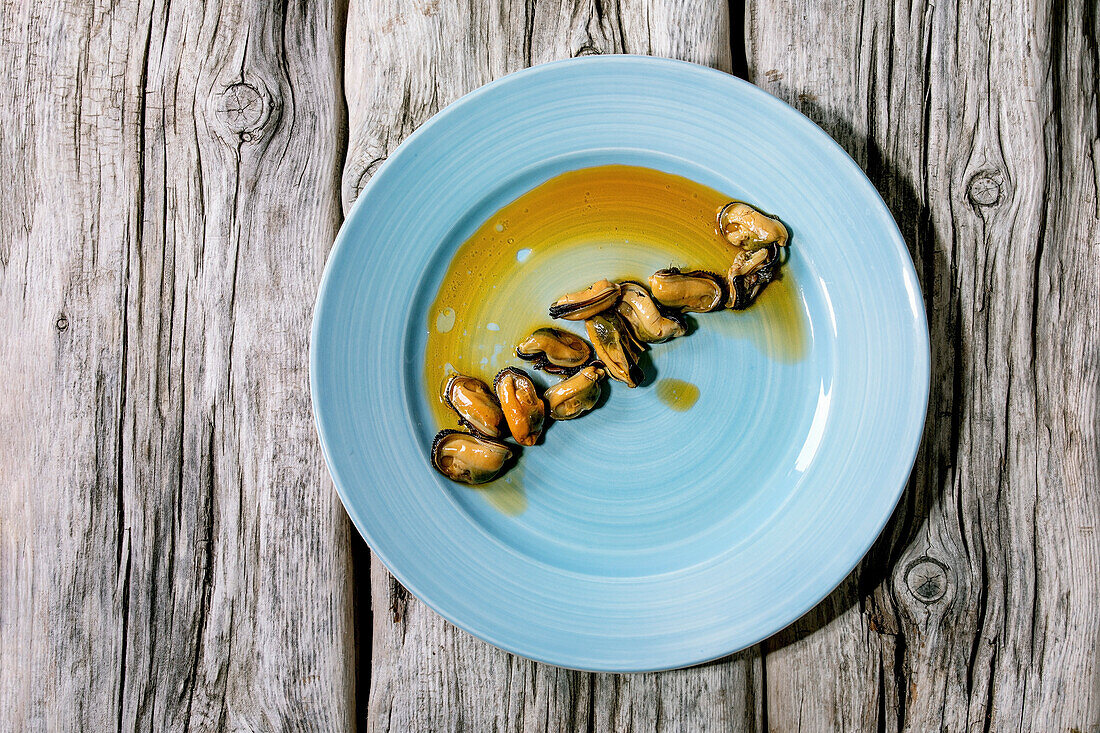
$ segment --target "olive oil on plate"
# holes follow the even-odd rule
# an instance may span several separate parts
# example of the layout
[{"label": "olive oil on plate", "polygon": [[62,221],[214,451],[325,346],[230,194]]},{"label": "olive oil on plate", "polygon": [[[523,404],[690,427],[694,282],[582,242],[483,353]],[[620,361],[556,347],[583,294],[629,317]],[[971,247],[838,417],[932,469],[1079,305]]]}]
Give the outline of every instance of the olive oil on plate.
[{"label": "olive oil on plate", "polygon": [[[600,278],[646,282],[650,274],[661,268],[704,269],[725,275],[735,252],[716,231],[717,213],[732,197],[685,178],[645,167],[609,165],[571,171],[555,177],[525,193],[491,215],[455,252],[427,315],[423,380],[438,428],[456,428],[456,418],[439,397],[440,387],[453,371],[481,378],[490,384],[499,370],[510,365],[526,369],[543,389],[556,381],[555,377],[536,372],[514,354],[515,345],[537,327],[551,324],[583,334],[583,324],[550,320],[546,307],[564,293],[581,290]],[[779,281],[771,283],[749,311],[693,314],[694,324],[732,339],[745,339],[745,348],[761,349],[778,362],[795,362],[804,356],[808,342],[806,320],[786,267]],[[661,375],[655,386],[668,410],[687,411],[707,398],[683,376],[661,372],[661,352],[676,342],[653,345],[647,357]],[[520,513],[526,505],[521,479],[503,477],[484,490],[487,501],[508,514]],[[742,327],[746,318],[762,319],[767,329]]]}]

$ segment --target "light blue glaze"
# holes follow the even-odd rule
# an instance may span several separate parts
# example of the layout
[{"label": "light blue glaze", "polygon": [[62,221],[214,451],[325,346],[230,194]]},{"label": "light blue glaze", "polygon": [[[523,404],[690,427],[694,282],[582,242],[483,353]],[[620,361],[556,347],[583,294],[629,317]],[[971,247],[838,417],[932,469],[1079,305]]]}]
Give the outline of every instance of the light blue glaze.
[{"label": "light blue glaze", "polygon": [[[338,491],[355,525],[403,585],[451,622],[511,652],[562,666],[591,670],[638,671],[684,666],[732,653],[785,627],[827,595],[859,561],[888,519],[911,469],[923,425],[929,380],[929,349],[922,300],[909,254],[886,207],[858,167],[823,131],[791,108],[747,83],[704,67],[646,57],[604,56],[543,65],[506,77],[455,102],[408,138],[369,181],[337,239],[317,299],[311,350],[311,389],[322,446]],[[768,322],[753,311],[700,316],[698,332],[652,350],[657,372],[698,384],[702,395],[693,409],[677,413],[660,404],[654,389],[613,386],[607,404],[581,420],[553,425],[543,445],[525,450],[520,464],[527,508],[516,517],[500,512],[481,492],[444,481],[426,462],[427,447],[435,431],[421,381],[429,306],[454,248],[498,207],[561,171],[607,163],[644,165],[683,175],[779,214],[792,231],[794,248],[787,268],[811,327],[808,355],[795,363],[774,362],[748,333],[768,334]]]}]

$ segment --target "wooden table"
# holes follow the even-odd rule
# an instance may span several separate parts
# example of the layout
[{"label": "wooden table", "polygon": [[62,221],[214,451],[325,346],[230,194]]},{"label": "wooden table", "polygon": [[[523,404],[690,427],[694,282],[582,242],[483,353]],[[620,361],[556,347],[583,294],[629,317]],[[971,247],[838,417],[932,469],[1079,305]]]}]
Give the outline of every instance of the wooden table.
[{"label": "wooden table", "polygon": [[[1100,727],[1100,441],[1100,198],[1098,13],[1094,3],[755,0],[746,7],[723,0],[352,0],[351,6],[218,0],[2,0],[0,31],[0,302],[0,727],[6,730],[344,730],[358,724],[373,731],[988,730],[1095,731]],[[312,305],[325,258],[347,208],[388,153],[419,124],[465,92],[529,64],[583,54],[621,52],[672,56],[735,72],[799,108],[837,139],[867,172],[898,219],[922,280],[933,345],[932,393],[923,445],[902,504],[868,557],[829,598],[785,632],[731,657],[685,671],[622,676],[565,671],[507,655],[451,627],[400,588],[350,530],[318,450],[310,413],[307,356]]]}]

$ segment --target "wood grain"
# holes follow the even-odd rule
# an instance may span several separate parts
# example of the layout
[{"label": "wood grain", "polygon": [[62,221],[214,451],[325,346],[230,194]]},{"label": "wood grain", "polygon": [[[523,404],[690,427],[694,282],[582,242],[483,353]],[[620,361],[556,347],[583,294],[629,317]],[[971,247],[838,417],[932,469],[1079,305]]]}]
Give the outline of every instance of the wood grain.
[{"label": "wood grain", "polygon": [[326,476],[310,418],[307,355],[312,303],[323,263],[341,218],[337,190],[345,129],[338,74],[343,11],[319,4],[277,7],[247,0],[218,3],[55,2],[5,2],[0,13],[0,60],[13,76],[0,85],[0,163],[8,194],[0,215],[0,297],[3,303],[0,378],[2,505],[0,536],[0,720],[6,730],[340,729],[349,727],[353,670],[347,522]]},{"label": "wood grain", "polygon": [[[1100,225],[1098,117],[1100,18],[1094,1],[1037,3],[754,0],[744,9],[713,0],[523,1],[383,0],[272,6],[258,2],[0,1],[0,174],[7,198],[0,208],[0,687],[0,725],[6,730],[345,730],[359,722],[374,731],[1100,730],[1100,442],[1098,436]],[[650,53],[736,70],[808,114],[840,142],[867,172],[895,214],[921,275],[932,335],[934,372],[928,426],[912,480],[891,523],[862,565],[813,612],[762,645],[709,665],[659,674],[616,676],[565,671],[510,656],[451,627],[411,596],[375,560],[352,587],[348,524],[325,473],[309,415],[307,352],[310,315],[321,268],[345,209],[394,146],[447,102],[501,75],[544,60],[608,52]],[[355,595],[369,590],[374,624],[363,602],[355,621]],[[356,633],[361,635],[360,687],[356,690]]]},{"label": "wood grain", "polygon": [[932,338],[933,384],[924,443],[908,490],[887,532],[850,582],[824,606],[766,645],[768,723],[774,730],[795,730],[800,722],[831,730],[1100,730],[1100,576],[1097,394],[1100,341],[1096,334],[1100,280],[1100,228],[1097,192],[1098,35],[1095,3],[841,2],[822,12],[819,4],[797,0],[763,0],[749,7],[749,78],[804,111],[836,138],[868,173],[896,215],[921,275]]}]

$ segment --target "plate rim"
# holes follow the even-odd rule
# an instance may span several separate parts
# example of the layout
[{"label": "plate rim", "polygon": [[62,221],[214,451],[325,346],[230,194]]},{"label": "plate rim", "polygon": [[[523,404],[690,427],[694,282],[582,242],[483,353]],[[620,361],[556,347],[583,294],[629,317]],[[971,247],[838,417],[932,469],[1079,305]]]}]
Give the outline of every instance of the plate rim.
[{"label": "plate rim", "polygon": [[[927,305],[914,262],[892,212],[863,169],[840,144],[801,111],[747,81],[714,68],[676,59],[637,54],[603,54],[557,60],[535,65],[509,73],[468,92],[441,109],[419,126],[394,149],[365,184],[345,216],[334,242],[328,253],[315,300],[310,332],[309,352],[310,396],[314,427],[330,477],[346,513],[356,530],[390,573],[411,593],[448,622],[468,633],[508,653],[560,668],[590,672],[635,673],[682,669],[717,660],[756,645],[791,625],[831,595],[860,563],[887,527],[907,486],[924,438],[931,383],[931,345],[927,316]],[[914,371],[914,396],[920,396],[925,407],[910,451],[899,450],[899,456],[907,456],[905,477],[895,489],[884,516],[873,522],[879,528],[850,563],[845,563],[846,571],[818,597],[814,597],[777,625],[736,648],[700,655],[687,655],[668,664],[647,665],[597,664],[585,666],[568,664],[521,651],[488,633],[474,630],[442,608],[414,582],[410,581],[375,544],[372,534],[352,501],[331,454],[325,435],[323,409],[316,398],[319,367],[317,349],[323,306],[329,295],[334,274],[333,263],[342,249],[349,246],[349,225],[364,206],[370,191],[389,169],[398,165],[414,141],[446,118],[451,117],[498,87],[543,74],[562,66],[608,66],[618,64],[680,68],[681,72],[718,78],[750,96],[781,107],[817,130],[823,145],[833,148],[879,202],[889,222],[889,239],[900,256],[903,278],[918,296],[921,307],[911,309],[916,317],[914,324],[923,344],[914,344],[921,362]]]}]

